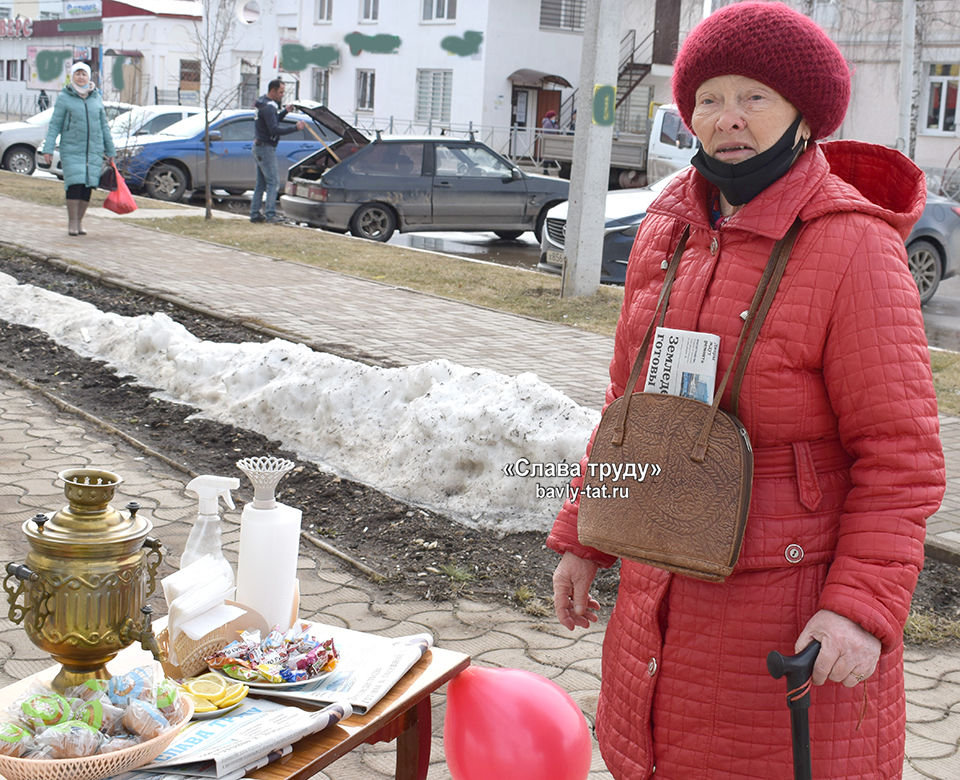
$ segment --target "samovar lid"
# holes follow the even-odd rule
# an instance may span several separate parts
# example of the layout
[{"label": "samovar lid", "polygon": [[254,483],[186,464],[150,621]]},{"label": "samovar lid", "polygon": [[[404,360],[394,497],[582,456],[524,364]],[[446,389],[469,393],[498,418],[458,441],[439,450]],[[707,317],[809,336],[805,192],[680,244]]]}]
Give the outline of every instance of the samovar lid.
[{"label": "samovar lid", "polygon": [[137,515],[138,505],[132,503],[126,516],[109,504],[123,478],[112,472],[91,468],[75,468],[60,472],[57,477],[64,482],[64,492],[69,504],[51,515],[40,514],[22,524],[24,532],[32,541],[52,543],[108,543],[141,538],[151,530],[151,522]]}]

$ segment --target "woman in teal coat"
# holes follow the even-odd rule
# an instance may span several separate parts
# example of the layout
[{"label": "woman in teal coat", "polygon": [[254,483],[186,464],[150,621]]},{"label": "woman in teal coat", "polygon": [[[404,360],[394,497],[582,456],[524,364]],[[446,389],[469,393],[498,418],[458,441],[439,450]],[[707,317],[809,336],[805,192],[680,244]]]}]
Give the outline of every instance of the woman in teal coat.
[{"label": "woman in teal coat", "polygon": [[73,64],[70,73],[70,81],[59,95],[42,149],[43,156],[49,166],[52,159],[51,153],[59,136],[68,215],[68,235],[86,235],[82,227],[82,219],[88,207],[92,189],[98,186],[105,156],[112,163],[116,153],[100,93],[92,81],[90,67],[83,62]]}]

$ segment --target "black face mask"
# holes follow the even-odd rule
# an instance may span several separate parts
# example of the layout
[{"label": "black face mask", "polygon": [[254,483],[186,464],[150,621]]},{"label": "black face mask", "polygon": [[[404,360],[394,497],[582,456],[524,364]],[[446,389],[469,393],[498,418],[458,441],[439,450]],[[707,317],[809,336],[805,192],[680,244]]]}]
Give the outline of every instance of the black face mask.
[{"label": "black face mask", "polygon": [[702,146],[691,160],[691,164],[709,181],[715,185],[730,204],[736,206],[747,203],[786,173],[805,146],[805,139],[794,145],[792,144],[803,117],[799,115],[779,140],[769,149],[741,162],[733,164],[723,162],[707,155]]}]

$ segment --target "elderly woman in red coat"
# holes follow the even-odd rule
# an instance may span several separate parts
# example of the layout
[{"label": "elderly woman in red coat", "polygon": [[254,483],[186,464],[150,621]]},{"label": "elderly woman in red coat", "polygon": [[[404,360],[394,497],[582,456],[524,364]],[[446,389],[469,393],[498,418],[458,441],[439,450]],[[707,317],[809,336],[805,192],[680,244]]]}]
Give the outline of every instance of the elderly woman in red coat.
[{"label": "elderly woman in red coat", "polygon": [[[674,780],[718,778],[792,778],[791,737],[783,684],[766,673],[768,651],[797,652],[816,639],[823,645],[814,669],[810,716],[813,776],[817,778],[896,778],[902,773],[905,731],[901,635],[923,557],[925,522],[941,502],[945,480],[936,404],[917,289],[908,270],[903,240],[923,209],[925,190],[923,173],[896,151],[852,141],[815,143],[838,129],[849,103],[850,73],[840,51],[814,23],[780,3],[741,3],[720,9],[691,31],[676,59],[673,83],[676,105],[703,145],[689,170],[677,177],[647,211],[630,259],[606,402],[620,396],[659,295],[666,264],[685,225],[691,226],[667,310],[665,326],[720,335],[719,377],[730,360],[750,301],[774,244],[798,217],[803,224],[742,381],[738,414],[750,435],[755,461],[752,501],[741,553],[733,574],[717,584],[623,560],[618,598],[606,632],[596,730],[604,759],[616,778]],[[566,503],[547,541],[562,557],[554,576],[555,609],[561,623],[571,629],[596,621],[598,605],[588,592],[598,566],[612,566],[614,558],[578,542],[576,503]]]}]

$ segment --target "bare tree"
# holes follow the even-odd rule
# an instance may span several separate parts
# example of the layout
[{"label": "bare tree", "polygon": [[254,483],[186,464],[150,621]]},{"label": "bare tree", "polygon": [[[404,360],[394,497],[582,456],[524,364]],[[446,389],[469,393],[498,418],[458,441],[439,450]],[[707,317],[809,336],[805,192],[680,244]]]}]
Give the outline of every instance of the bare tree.
[{"label": "bare tree", "polygon": [[209,129],[211,121],[217,117],[232,94],[230,90],[219,93],[215,92],[216,76],[224,52],[229,50],[237,32],[238,18],[236,14],[237,5],[235,0],[202,0],[202,17],[195,25],[201,68],[201,82],[205,127],[204,137],[205,219],[212,219],[212,195],[210,179],[210,144]]}]

